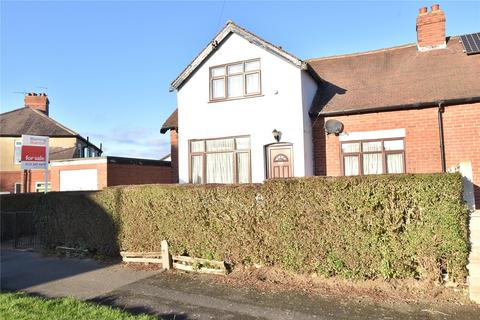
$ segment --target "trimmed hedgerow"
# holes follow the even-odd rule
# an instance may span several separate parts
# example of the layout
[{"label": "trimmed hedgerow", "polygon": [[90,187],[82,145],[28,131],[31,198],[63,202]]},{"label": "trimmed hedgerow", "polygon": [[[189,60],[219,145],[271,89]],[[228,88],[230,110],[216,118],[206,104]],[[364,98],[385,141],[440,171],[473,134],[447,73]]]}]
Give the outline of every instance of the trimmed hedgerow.
[{"label": "trimmed hedgerow", "polygon": [[275,266],[299,273],[319,273],[324,275],[351,278],[420,278],[437,279],[447,270],[451,279],[461,282],[465,281],[468,250],[467,233],[468,210],[462,199],[462,182],[459,174],[417,174],[356,177],[326,178],[319,177],[272,180],[256,185],[215,185],[197,186],[175,185],[151,185],[109,188],[97,193],[51,193],[42,199],[38,212],[41,218],[42,239],[49,245],[61,244],[85,247],[107,255],[118,254],[118,249],[136,251],[160,251],[160,240],[167,239],[174,254],[187,254],[192,256],[225,260],[234,263],[255,263]]}]

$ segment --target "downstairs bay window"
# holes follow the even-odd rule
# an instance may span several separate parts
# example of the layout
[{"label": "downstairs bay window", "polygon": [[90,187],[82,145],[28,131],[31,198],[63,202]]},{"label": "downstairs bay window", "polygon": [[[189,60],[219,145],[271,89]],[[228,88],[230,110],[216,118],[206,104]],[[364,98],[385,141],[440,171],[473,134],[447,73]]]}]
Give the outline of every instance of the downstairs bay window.
[{"label": "downstairs bay window", "polygon": [[250,158],[250,136],[233,137],[215,139],[193,140],[189,140],[190,176],[190,183],[248,183],[251,181]]},{"label": "downstairs bay window", "polygon": [[343,174],[347,176],[376,174],[405,173],[405,164],[404,139],[383,139],[381,140],[355,141],[341,142],[341,157],[343,170]]}]

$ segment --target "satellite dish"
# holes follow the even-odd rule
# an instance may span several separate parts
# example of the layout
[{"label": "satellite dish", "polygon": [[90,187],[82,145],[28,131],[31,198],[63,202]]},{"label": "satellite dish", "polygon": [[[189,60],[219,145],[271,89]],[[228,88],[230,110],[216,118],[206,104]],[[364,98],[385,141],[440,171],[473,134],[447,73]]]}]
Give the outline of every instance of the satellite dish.
[{"label": "satellite dish", "polygon": [[332,134],[339,135],[343,130],[343,123],[337,120],[331,119],[329,120],[327,120],[324,126],[324,128],[327,134]]}]

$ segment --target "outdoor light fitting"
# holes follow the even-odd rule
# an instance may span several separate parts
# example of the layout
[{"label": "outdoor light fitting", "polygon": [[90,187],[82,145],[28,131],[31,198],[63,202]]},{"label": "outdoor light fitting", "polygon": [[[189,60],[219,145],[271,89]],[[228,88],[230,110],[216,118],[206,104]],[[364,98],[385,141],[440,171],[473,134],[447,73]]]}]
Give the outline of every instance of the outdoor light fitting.
[{"label": "outdoor light fitting", "polygon": [[277,131],[275,128],[272,132],[274,139],[278,142],[276,143],[280,142],[282,134],[282,132],[281,131]]}]

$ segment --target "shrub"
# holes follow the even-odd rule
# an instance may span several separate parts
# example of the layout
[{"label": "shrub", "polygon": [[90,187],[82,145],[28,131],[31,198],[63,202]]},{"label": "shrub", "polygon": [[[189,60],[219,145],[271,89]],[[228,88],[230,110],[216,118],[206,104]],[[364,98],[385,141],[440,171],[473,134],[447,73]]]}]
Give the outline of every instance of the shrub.
[{"label": "shrub", "polygon": [[422,278],[437,279],[447,270],[451,279],[461,282],[465,281],[468,250],[467,231],[468,211],[462,199],[462,182],[459,174],[417,174],[356,177],[326,178],[318,177],[271,180],[259,185],[151,185],[109,188],[97,193],[50,193],[42,197],[38,211],[41,223],[42,239],[49,245],[66,244],[86,247],[106,255],[118,254],[118,249],[136,251],[160,251],[160,240],[167,239],[173,253],[224,260],[233,263],[256,263],[275,266],[299,273],[318,273],[349,278]]}]

